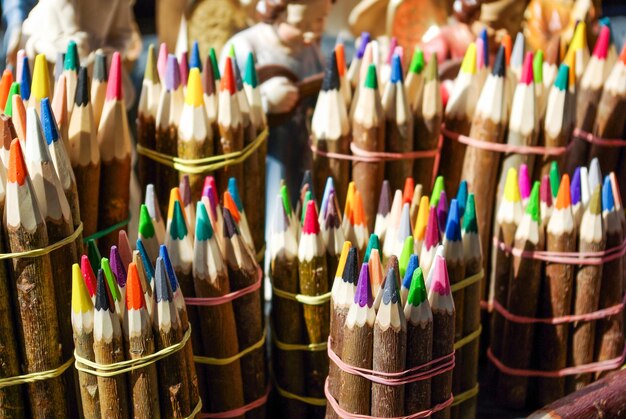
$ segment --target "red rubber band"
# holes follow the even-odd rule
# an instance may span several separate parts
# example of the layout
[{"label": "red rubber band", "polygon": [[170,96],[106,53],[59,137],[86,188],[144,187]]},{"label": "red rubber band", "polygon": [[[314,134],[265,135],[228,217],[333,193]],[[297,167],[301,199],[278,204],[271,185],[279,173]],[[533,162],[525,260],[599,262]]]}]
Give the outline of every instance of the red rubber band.
[{"label": "red rubber band", "polygon": [[187,305],[196,306],[212,306],[221,305],[242,297],[248,294],[259,290],[262,284],[263,277],[263,273],[259,266],[258,271],[259,277],[258,281],[246,287],[236,291],[228,293],[222,296],[216,297],[186,297],[184,300]]},{"label": "red rubber band", "polygon": [[513,376],[532,377],[557,378],[566,376],[586,373],[590,373],[615,369],[621,366],[626,358],[626,345],[621,356],[612,359],[571,367],[567,367],[559,370],[553,371],[530,370],[524,369],[512,368],[505,365],[492,353],[491,346],[487,350],[487,355],[489,359],[496,367],[500,372]]},{"label": "red rubber band", "polygon": [[[343,371],[353,375],[357,375],[370,381],[379,384],[390,386],[398,386],[412,383],[424,380],[440,375],[453,369],[455,365],[455,352],[449,354],[435,359],[423,364],[404,371],[387,373],[359,367],[352,366],[343,362],[333,350],[330,338],[327,347],[327,352],[330,359]],[[426,371],[419,371],[433,365],[437,365]]]},{"label": "red rubber band", "polygon": [[221,419],[226,419],[241,416],[250,411],[262,406],[266,404],[270,392],[271,386],[269,382],[265,394],[259,398],[241,407],[234,409],[226,411],[214,413],[208,413],[202,412],[196,417],[200,418]]},{"label": "red rubber band", "polygon": [[333,409],[341,418],[354,419],[412,419],[425,418],[430,416],[434,413],[443,410],[452,404],[453,400],[453,395],[451,394],[449,398],[445,402],[438,404],[431,409],[404,416],[392,418],[384,418],[373,416],[358,414],[354,414],[347,411],[340,407],[339,404],[330,393],[328,387],[328,379],[326,379],[324,390],[327,399],[330,405]]},{"label": "red rubber band", "polygon": [[626,141],[622,139],[612,139],[602,138],[578,128],[575,128],[573,132],[572,136],[579,139],[584,140],[592,144],[597,145],[604,147],[612,147],[617,148],[622,147],[626,147]]},{"label": "red rubber band", "polygon": [[484,150],[501,153],[530,154],[548,156],[558,156],[562,155],[567,151],[571,144],[566,147],[554,147],[532,146],[521,146],[499,143],[494,143],[480,140],[445,129],[445,124],[442,128],[442,132],[446,137],[472,147]]},{"label": "red rubber band", "polygon": [[496,237],[493,237],[493,245],[513,255],[524,258],[564,264],[581,265],[600,265],[622,257],[626,252],[626,239],[619,245],[603,251],[593,252],[565,252],[543,251],[532,251],[524,250],[512,247],[502,242]]}]

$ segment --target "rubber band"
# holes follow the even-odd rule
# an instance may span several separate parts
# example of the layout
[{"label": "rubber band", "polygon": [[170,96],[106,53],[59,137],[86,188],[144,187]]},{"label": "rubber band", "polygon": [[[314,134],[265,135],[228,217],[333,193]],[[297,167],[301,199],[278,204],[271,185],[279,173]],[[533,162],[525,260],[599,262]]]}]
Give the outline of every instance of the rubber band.
[{"label": "rubber band", "polygon": [[138,144],[136,145],[137,153],[150,159],[156,162],[184,173],[193,174],[199,174],[214,171],[232,165],[241,163],[247,159],[267,139],[269,131],[266,127],[255,139],[254,141],[239,151],[213,156],[195,159],[187,159],[173,156],[162,153]]},{"label": "rubber band", "polygon": [[481,271],[464,279],[461,281],[454,284],[451,284],[450,288],[452,293],[453,293],[468,287],[473,284],[480,281],[484,276],[484,272],[482,269]]},{"label": "rubber band", "polygon": [[[404,371],[388,373],[359,367],[355,367],[345,363],[341,360],[328,344],[327,352],[330,359],[343,371],[352,375],[357,375],[370,381],[379,384],[390,386],[398,386],[416,382],[431,378],[452,370],[455,365],[455,353],[454,351],[447,355],[435,359],[423,364]],[[434,365],[435,366],[425,371],[419,371]]]},{"label": "rubber band", "polygon": [[457,351],[469,343],[475,340],[481,335],[482,331],[482,326],[480,323],[479,326],[476,330],[465,336],[458,341],[454,343],[454,350]]},{"label": "rubber band", "polygon": [[313,153],[320,156],[333,159],[360,162],[378,162],[404,160],[413,160],[431,158],[436,157],[439,153],[439,148],[428,150],[413,151],[401,153],[399,152],[374,152],[363,149],[351,142],[350,144],[350,148],[353,154],[347,154],[324,151],[316,147],[312,141],[309,147]]},{"label": "rubber band", "polygon": [[327,350],[328,342],[326,341],[318,343],[302,344],[296,344],[286,343],[279,340],[274,332],[274,328],[275,327],[271,326],[271,339],[273,344],[275,344],[276,348],[283,351],[306,351],[315,352]]},{"label": "rubber band", "polygon": [[194,409],[189,416],[188,416],[183,419],[192,419],[196,417],[200,412],[203,406],[202,400],[200,396],[198,399],[198,403],[196,405]]},{"label": "rubber band", "polygon": [[17,376],[4,378],[0,378],[0,389],[17,385],[33,383],[50,379],[56,378],[63,374],[72,364],[74,361],[73,357],[58,367],[54,369],[38,372],[34,372]]},{"label": "rubber band", "polygon": [[612,148],[626,147],[626,140],[620,139],[610,139],[599,137],[591,133],[585,131],[578,128],[575,128],[572,134],[573,137],[579,139],[586,141],[594,145],[598,145],[604,147],[614,147]]},{"label": "rubber band", "polygon": [[96,232],[89,236],[83,238],[83,242],[86,243],[90,240],[97,240],[108,235],[116,230],[125,226],[129,224],[131,218],[131,214],[129,213],[127,218],[113,225],[102,230]]},{"label": "rubber band", "polygon": [[554,371],[531,370],[514,368],[509,367],[503,364],[493,353],[490,346],[487,350],[487,356],[500,372],[505,374],[514,376],[531,377],[556,378],[572,375],[597,372],[611,370],[618,368],[623,364],[626,357],[626,345],[621,355],[615,358],[572,367],[568,367]]},{"label": "rubber band", "polygon": [[563,264],[580,265],[600,265],[622,257],[626,252],[626,239],[619,245],[603,251],[593,252],[565,252],[543,251],[536,251],[524,250],[512,247],[502,242],[496,237],[493,237],[493,244],[500,249],[515,256],[520,256],[523,258]]},{"label": "rubber band", "polygon": [[476,385],[472,388],[468,390],[457,395],[454,395],[454,400],[451,406],[456,406],[476,396],[479,392],[479,385],[477,382]]},{"label": "rubber band", "polygon": [[257,263],[261,264],[261,263],[264,259],[266,250],[266,246],[264,243],[262,247],[259,251],[258,250],[255,256],[255,259]]},{"label": "rubber band", "polygon": [[324,388],[328,403],[339,416],[340,417],[346,419],[417,419],[430,417],[432,414],[445,409],[453,403],[454,398],[452,394],[450,396],[446,401],[437,405],[430,409],[404,416],[392,418],[381,418],[373,416],[358,414],[354,414],[347,411],[340,407],[339,404],[330,393],[328,387],[328,380],[327,378]]},{"label": "rubber band", "polygon": [[26,251],[21,252],[5,253],[0,254],[0,260],[10,259],[17,258],[33,258],[42,256],[46,255],[75,241],[83,231],[83,226],[82,221],[72,234],[65,238],[57,242],[42,248],[34,249]]},{"label": "rubber band", "polygon": [[510,312],[496,300],[494,299],[491,305],[495,310],[507,320],[519,324],[532,324],[539,323],[552,325],[556,325],[581,321],[590,321],[597,320],[611,316],[620,314],[623,310],[626,303],[626,294],[624,294],[622,301],[618,304],[602,309],[588,313],[561,316],[548,318],[538,318],[516,315]]},{"label": "rubber band", "polygon": [[197,356],[195,354],[193,358],[195,363],[206,365],[221,366],[228,365],[238,360],[252,352],[263,347],[265,343],[267,334],[267,326],[264,331],[260,340],[236,354],[232,356],[225,358],[208,357],[204,356]]},{"label": "rubber band", "polygon": [[322,407],[326,406],[327,402],[326,398],[320,398],[305,396],[301,396],[288,391],[279,386],[275,381],[274,386],[281,397],[282,397],[298,401],[309,405]]},{"label": "rubber band", "polygon": [[184,299],[186,304],[192,306],[215,306],[224,304],[254,292],[260,289],[262,285],[263,273],[259,266],[258,271],[258,280],[252,284],[242,289],[225,294],[221,296],[213,297],[187,297]]},{"label": "rubber band", "polygon": [[287,299],[298,302],[302,304],[309,305],[321,305],[326,303],[330,301],[331,295],[330,291],[324,294],[313,296],[298,294],[291,293],[277,288],[272,284],[272,288],[273,294],[281,298]]},{"label": "rubber band", "polygon": [[105,378],[117,376],[134,370],[146,367],[181,350],[185,346],[191,335],[191,324],[182,337],[181,341],[160,350],[154,353],[141,358],[117,362],[110,364],[100,364],[82,357],[74,351],[75,367],[78,371],[84,372],[99,377],[105,377]]},{"label": "rubber band", "polygon": [[219,419],[226,419],[241,416],[250,411],[262,406],[266,404],[267,402],[271,387],[269,382],[264,395],[253,401],[241,407],[226,411],[214,413],[201,412],[198,416],[198,418]]},{"label": "rubber band", "polygon": [[504,153],[508,153],[550,156],[560,156],[567,152],[572,143],[567,146],[559,147],[529,146],[520,146],[502,143],[497,143],[480,140],[445,129],[445,124],[442,128],[442,132],[444,136],[454,141],[479,149],[493,152]]}]

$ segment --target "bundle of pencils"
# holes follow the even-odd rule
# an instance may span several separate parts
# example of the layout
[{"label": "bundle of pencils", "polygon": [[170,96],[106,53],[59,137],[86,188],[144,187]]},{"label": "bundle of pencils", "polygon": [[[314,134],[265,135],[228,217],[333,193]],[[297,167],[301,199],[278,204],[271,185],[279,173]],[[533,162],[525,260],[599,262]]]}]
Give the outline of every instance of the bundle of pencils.
[{"label": "bundle of pencils", "polygon": [[[531,190],[528,177],[518,179],[516,168],[509,169],[503,198],[498,209],[497,226],[498,235],[494,237],[494,265],[495,281],[489,357],[494,366],[494,377],[497,382],[497,399],[507,406],[517,408],[530,404],[546,405],[572,391],[579,389],[623,363],[624,355],[623,310],[623,256],[625,249],[623,216],[617,178],[614,172],[603,178],[598,160],[594,159],[589,167],[576,168],[572,181],[566,173],[559,179],[558,166],[553,162],[550,177],[544,177],[543,182],[536,181],[527,200],[523,200],[519,190]],[[534,398],[528,390],[531,379],[539,389]],[[548,211],[547,222],[541,222]]]},{"label": "bundle of pencils", "polygon": [[[254,56],[250,54],[245,63],[236,62],[234,50],[225,61],[223,70],[218,68],[215,50],[211,50],[203,65],[196,42],[188,63],[186,52],[177,56],[168,53],[165,44],[161,44],[158,57],[154,58],[154,49],[150,48],[149,59],[146,67],[138,111],[138,133],[139,175],[143,186],[155,181],[156,193],[160,196],[167,196],[171,188],[177,186],[180,178],[188,176],[191,200],[199,200],[202,194],[204,173],[214,172],[219,189],[226,189],[229,178],[234,177],[241,188],[242,203],[249,207],[258,204],[259,193],[264,197],[265,179],[265,155],[266,119],[262,109]],[[259,205],[260,210],[250,214],[250,228],[255,247],[262,249],[264,242],[264,205]],[[243,77],[240,68],[244,64],[246,68]],[[164,204],[160,210],[164,213],[167,208]]]}]

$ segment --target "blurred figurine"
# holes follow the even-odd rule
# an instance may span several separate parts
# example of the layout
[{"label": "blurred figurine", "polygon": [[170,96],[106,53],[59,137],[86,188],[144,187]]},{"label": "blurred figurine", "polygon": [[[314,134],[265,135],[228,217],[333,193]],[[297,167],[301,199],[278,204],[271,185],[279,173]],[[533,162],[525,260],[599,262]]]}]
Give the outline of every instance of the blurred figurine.
[{"label": "blurred figurine", "polygon": [[296,82],[322,72],[324,67],[319,45],[331,4],[331,0],[260,0],[257,5],[257,10],[262,17],[263,21],[233,36],[222,51],[222,66],[232,45],[239,67],[243,69],[250,51],[257,58],[257,66],[264,109],[270,115],[291,112],[286,121],[271,127],[268,142],[267,171],[266,177],[267,187],[266,201],[268,205],[267,217],[271,216],[275,198],[279,191],[280,179],[285,178],[293,199],[297,190],[299,181],[305,170],[311,168],[311,152],[308,145],[307,114],[314,105],[314,97],[301,98]]},{"label": "blurred figurine", "polygon": [[31,10],[36,4],[36,0],[2,0],[2,17],[4,33],[3,42],[3,50],[6,62],[15,67],[16,63],[16,58],[22,36],[22,25]]}]

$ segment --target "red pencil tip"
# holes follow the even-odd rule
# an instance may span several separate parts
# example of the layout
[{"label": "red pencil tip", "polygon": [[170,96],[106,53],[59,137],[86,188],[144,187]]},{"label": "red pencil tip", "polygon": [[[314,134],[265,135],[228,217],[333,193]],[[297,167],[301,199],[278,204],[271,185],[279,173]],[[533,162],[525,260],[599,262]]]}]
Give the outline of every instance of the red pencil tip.
[{"label": "red pencil tip", "polygon": [[136,264],[133,262],[131,262],[128,267],[127,279],[126,288],[126,305],[128,309],[138,310],[144,307],[144,298],[141,285],[139,279],[139,275]]},{"label": "red pencil tip", "polygon": [[232,95],[236,93],[235,81],[235,77],[234,77],[232,64],[231,57],[227,57],[225,61],[225,65],[221,82],[221,87],[220,85],[222,91],[227,90]]},{"label": "red pencil tip", "polygon": [[15,139],[11,143],[10,150],[10,154],[8,172],[7,177],[9,182],[18,183],[19,186],[23,185],[28,174],[21,146],[20,145],[19,140]]},{"label": "red pencil tip", "polygon": [[561,180],[559,190],[556,201],[555,208],[558,209],[564,209],[570,206],[571,202],[570,191],[570,180],[568,174],[564,174]]},{"label": "red pencil tip", "polygon": [[520,83],[522,83],[526,85],[530,85],[533,81],[534,74],[533,71],[533,52],[528,52],[525,57]]},{"label": "red pencil tip", "polygon": [[82,255],[81,260],[81,272],[90,295],[90,296],[94,297],[96,290],[96,278],[87,255]]},{"label": "red pencil tip", "polygon": [[122,88],[121,61],[121,57],[119,52],[115,52],[112,57],[108,80],[106,99],[109,100],[122,100],[123,96]]},{"label": "red pencil tip", "polygon": [[320,230],[318,220],[318,215],[314,200],[310,200],[307,205],[304,224],[303,229],[303,234],[318,234]]},{"label": "red pencil tip", "polygon": [[621,60],[623,64],[626,65],[626,44],[625,44],[620,54],[620,62]]},{"label": "red pencil tip", "polygon": [[610,41],[610,30],[608,26],[602,26],[600,33],[595,45],[593,53],[594,56],[600,59],[606,59]]}]

